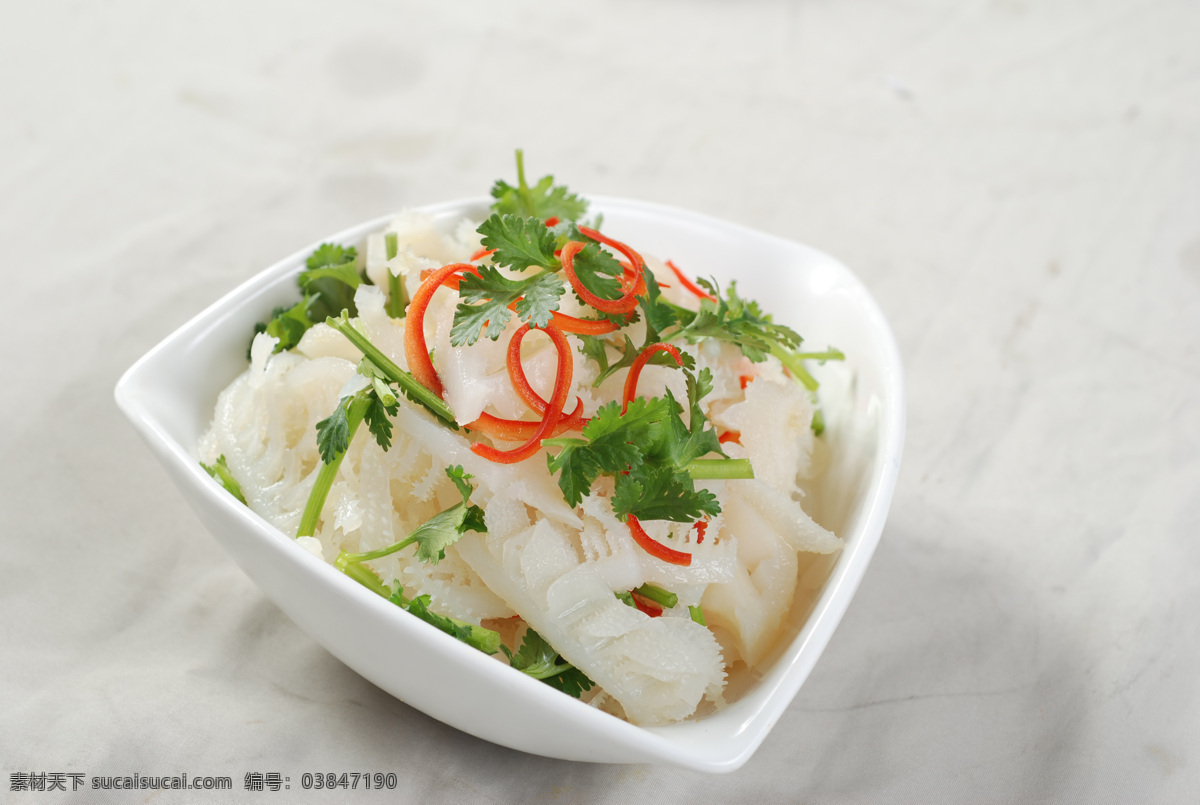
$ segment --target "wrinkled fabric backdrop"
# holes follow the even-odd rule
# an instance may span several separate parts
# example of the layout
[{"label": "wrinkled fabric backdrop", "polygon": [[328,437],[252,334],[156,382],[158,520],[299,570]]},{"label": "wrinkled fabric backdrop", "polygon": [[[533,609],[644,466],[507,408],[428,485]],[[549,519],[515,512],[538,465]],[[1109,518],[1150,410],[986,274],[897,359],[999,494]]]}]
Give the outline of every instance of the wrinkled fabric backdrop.
[{"label": "wrinkled fabric backdrop", "polygon": [[[234,792],[112,792],[89,801],[752,802],[1192,802],[1200,789],[1200,580],[1200,47],[1200,8],[1194,2],[916,2],[255,3],[8,4],[0,13],[0,214],[4,280],[0,564],[0,800],[49,803],[72,795],[13,792],[17,773],[231,775]],[[464,735],[391,698],[334,659],[279,613],[207,534],[111,401],[115,380],[143,352],[239,282],[297,248],[354,223],[403,207],[480,194],[511,169],[513,148],[524,147],[533,175],[551,171],[576,190],[683,206],[814,245],[841,258],[864,280],[893,324],[906,364],[909,410],[906,455],[889,522],[859,594],[805,687],[755,757],[724,777],[651,766],[602,766],[529,757]],[[401,783],[395,793],[297,791],[302,772],[393,770]],[[245,772],[288,774],[288,793],[243,791]]]}]

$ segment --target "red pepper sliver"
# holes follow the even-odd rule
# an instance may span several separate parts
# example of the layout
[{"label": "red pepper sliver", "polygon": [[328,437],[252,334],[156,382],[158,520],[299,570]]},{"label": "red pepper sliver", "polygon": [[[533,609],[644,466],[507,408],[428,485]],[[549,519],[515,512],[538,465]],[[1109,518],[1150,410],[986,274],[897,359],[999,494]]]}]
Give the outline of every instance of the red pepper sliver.
[{"label": "red pepper sliver", "polygon": [[683,566],[690,566],[692,559],[692,554],[675,550],[656,541],[647,534],[636,517],[630,513],[627,519],[628,525],[634,541],[647,553],[668,563]]},{"label": "red pepper sliver", "polygon": [[644,348],[635,359],[629,370],[624,388],[622,414],[624,415],[630,403],[636,396],[636,388],[642,369],[653,353],[660,351],[668,352],[674,359],[678,365],[683,366],[683,361],[677,348],[664,342],[657,342]]},{"label": "red pepper sliver", "polygon": [[684,288],[700,298],[709,300],[715,303],[718,301],[716,297],[698,286],[683,273],[671,260],[667,260],[666,265],[673,272]]},{"label": "red pepper sliver", "polygon": [[660,617],[663,612],[663,608],[655,602],[645,599],[633,592],[630,594],[636,608],[650,617]]},{"label": "red pepper sliver", "polygon": [[[464,426],[469,430],[485,434],[497,440],[511,442],[525,442],[540,428],[541,421],[514,420],[500,417],[484,412],[479,418]],[[550,435],[557,436],[570,430],[580,430],[589,421],[582,416],[582,401],[577,398],[577,404],[571,413],[563,416],[556,425]]]},{"label": "red pepper sliver", "polygon": [[477,454],[494,462],[507,464],[520,462],[534,456],[541,445],[542,439],[551,436],[563,415],[563,410],[570,391],[573,375],[573,363],[570,347],[564,334],[552,323],[542,330],[552,339],[558,354],[558,365],[552,398],[546,407],[540,424],[526,443],[512,450],[502,450],[480,443],[471,444],[471,450]]},{"label": "red pepper sliver", "polygon": [[[531,329],[529,325],[525,324],[515,332],[509,343],[506,358],[506,363],[511,382],[516,392],[530,409],[539,414],[544,414],[547,404],[529,383],[521,362],[520,348],[524,337]],[[588,421],[581,416],[583,402],[577,396],[577,404],[572,414],[563,416],[556,431],[581,429]]]},{"label": "red pepper sliver", "polygon": [[738,431],[728,430],[719,435],[718,442],[722,444],[730,442],[740,444],[740,432]]},{"label": "red pepper sliver", "polygon": [[428,306],[434,294],[444,281],[462,271],[475,270],[475,266],[465,263],[458,263],[444,266],[429,275],[414,294],[408,308],[405,330],[405,351],[410,370],[416,380],[440,397],[443,395],[443,386],[430,359],[424,332],[423,320]]}]

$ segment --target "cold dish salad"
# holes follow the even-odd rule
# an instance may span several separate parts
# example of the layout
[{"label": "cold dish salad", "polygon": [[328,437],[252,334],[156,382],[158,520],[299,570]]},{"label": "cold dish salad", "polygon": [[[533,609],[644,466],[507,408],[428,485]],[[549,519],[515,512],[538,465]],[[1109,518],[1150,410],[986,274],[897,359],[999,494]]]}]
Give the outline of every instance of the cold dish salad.
[{"label": "cold dish salad", "polygon": [[800,555],[838,552],[842,541],[804,513],[801,486],[820,465],[822,425],[807,361],[840,359],[838,351],[803,352],[799,335],[739,296],[733,282],[723,289],[609,236],[583,200],[547,177],[529,185],[517,152],[517,183],[496,182],[489,217],[445,230],[421,213],[407,212],[354,248],[324,243],[297,276],[301,299],[260,324],[249,347],[249,367],[219,396],[212,424],[199,445],[201,463],[232,494],[311,552],[398,607],[524,673],[640,725],[668,724],[722,703],[727,674],[737,662],[755,670],[775,643],[795,596]]}]

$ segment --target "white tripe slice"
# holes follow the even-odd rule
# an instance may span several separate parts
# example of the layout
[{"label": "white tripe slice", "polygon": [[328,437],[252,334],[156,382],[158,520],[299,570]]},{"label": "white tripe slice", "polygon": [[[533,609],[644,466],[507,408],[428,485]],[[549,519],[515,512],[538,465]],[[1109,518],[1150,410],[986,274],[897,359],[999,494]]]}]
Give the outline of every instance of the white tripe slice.
[{"label": "white tripe slice", "polygon": [[387,260],[385,235],[381,233],[373,233],[366,236],[363,259],[363,269],[374,284],[386,286],[386,266]]},{"label": "white tripe slice", "polygon": [[354,373],[354,364],[333,356],[309,360],[289,352],[263,357],[261,346],[275,340],[258,337],[252,348],[252,365],[219,396],[205,449],[212,459],[223,454],[230,469],[241,486],[249,506],[285,533],[294,534],[319,461],[314,433],[317,422],[328,417],[338,403],[338,392]]},{"label": "white tripe slice", "polygon": [[294,351],[308,358],[336,357],[356,363],[361,359],[361,352],[338,331],[322,322],[314,325],[303,334]]},{"label": "white tripe slice", "polygon": [[704,594],[702,604],[707,622],[724,628],[733,635],[739,655],[752,667],[758,663],[774,643],[783,620],[792,605],[797,579],[797,551],[827,553],[840,549],[842,541],[812,521],[796,501],[759,479],[727,483],[723,512],[724,522],[719,536],[737,535],[737,565],[734,580],[711,585]]},{"label": "white tripe slice", "polygon": [[720,525],[720,516],[709,525],[704,542],[696,543],[696,533],[689,524],[675,524],[664,521],[640,521],[648,535],[665,545],[692,554],[691,565],[683,566],[664,562],[648,554],[634,541],[627,524],[619,520],[613,512],[608,498],[600,495],[591,495],[582,499],[580,508],[584,514],[585,536],[581,536],[585,558],[602,568],[614,591],[629,591],[647,582],[673,590],[675,585],[732,581],[736,559],[736,539],[714,539]]},{"label": "white tripe slice", "polygon": [[401,320],[393,319],[385,310],[386,296],[381,288],[365,284],[359,286],[355,294],[355,305],[358,310],[358,317],[352,322],[373,345],[402,369],[409,370],[404,343],[405,327]]},{"label": "white tripe slice", "polygon": [[468,257],[478,251],[481,247],[481,236],[478,232],[479,222],[465,217],[457,223],[451,237],[453,245],[459,253],[458,261],[466,261]]},{"label": "white tripe slice", "polygon": [[781,492],[789,494],[796,489],[797,478],[807,476],[810,467],[813,439],[811,424],[814,409],[806,391],[799,383],[785,379],[776,381],[760,375],[745,388],[745,399],[713,414],[714,425],[740,432],[740,442],[751,456],[756,478],[763,480]]},{"label": "white tripe slice", "polygon": [[690,716],[705,695],[719,696],[725,675],[720,648],[711,632],[688,619],[651,618],[619,601],[597,562],[584,562],[572,530],[544,518],[534,523],[518,503],[493,501],[487,509],[488,534],[467,534],[458,544],[460,554],[492,590],[498,593],[532,628],[622,705],[630,722],[647,725],[668,723]]},{"label": "white tripe slice", "polygon": [[432,217],[426,213],[413,210],[401,210],[384,230],[384,237],[391,232],[396,235],[398,251],[407,248],[416,254],[437,262],[442,265],[465,260],[469,254],[465,254],[461,243],[445,237],[438,230]]}]

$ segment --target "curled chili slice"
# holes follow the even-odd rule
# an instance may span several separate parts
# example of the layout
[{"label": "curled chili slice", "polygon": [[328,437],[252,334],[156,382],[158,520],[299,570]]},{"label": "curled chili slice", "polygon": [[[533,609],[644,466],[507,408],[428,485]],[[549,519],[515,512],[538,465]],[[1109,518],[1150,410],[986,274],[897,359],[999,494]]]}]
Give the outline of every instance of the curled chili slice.
[{"label": "curled chili slice", "polygon": [[421,384],[441,397],[444,389],[430,358],[424,332],[424,317],[433,295],[444,281],[462,271],[473,271],[475,267],[467,263],[457,263],[444,266],[429,274],[415,293],[409,305],[405,330],[405,352],[411,373]]},{"label": "curled chili slice", "polygon": [[692,559],[692,554],[675,550],[659,543],[647,534],[636,517],[631,514],[626,518],[633,540],[647,553],[668,563],[683,566],[690,566]]},{"label": "curled chili slice", "polygon": [[603,319],[597,320],[580,318],[552,311],[551,316],[555,325],[564,332],[581,335],[602,335],[616,331],[619,327],[614,321]]},{"label": "curled chili slice", "polygon": [[564,270],[574,290],[585,303],[605,313],[614,314],[629,314],[637,307],[636,289],[641,279],[640,270],[634,262],[636,277],[628,278],[632,280],[624,290],[623,295],[615,300],[605,300],[588,290],[579,279],[574,269],[574,257],[587,245],[580,241],[568,241],[562,248],[560,259]]},{"label": "curled chili slice", "polygon": [[645,269],[645,263],[640,254],[624,243],[608,237],[596,230],[588,227],[580,226],[579,231],[587,237],[609,246],[621,252],[629,261],[639,275]]},{"label": "curled chili slice", "polygon": [[685,289],[702,299],[707,299],[715,303],[718,301],[716,297],[698,286],[683,273],[671,260],[667,260],[666,265],[675,275]]},{"label": "curled chili slice", "polygon": [[[616,331],[620,327],[613,321],[602,319],[585,319],[572,316],[555,311],[551,311],[552,322],[565,333],[584,335],[603,335]],[[515,312],[518,299],[508,305],[508,309]]]},{"label": "curled chili slice", "polygon": [[[477,431],[500,441],[523,442],[529,439],[541,425],[540,420],[532,421],[507,419],[484,412],[476,419],[465,426],[468,430]],[[577,404],[571,413],[562,417],[549,435],[556,436],[571,430],[579,430],[589,421],[582,416],[582,400],[577,398]]]},{"label": "curled chili slice", "polygon": [[677,348],[664,342],[657,342],[646,347],[638,354],[630,368],[624,388],[622,414],[626,412],[630,403],[636,396],[636,390],[641,371],[650,358],[655,352],[664,351],[671,355],[678,365],[683,366],[683,361]]},{"label": "curled chili slice", "polygon": [[498,463],[516,463],[532,457],[540,448],[542,439],[550,436],[562,418],[565,404],[569,394],[573,378],[573,362],[570,348],[565,335],[552,323],[542,330],[552,339],[558,354],[558,364],[552,397],[545,409],[541,422],[526,443],[512,450],[501,450],[477,442],[471,446],[471,450],[480,456]]},{"label": "curled chili slice", "polygon": [[[531,386],[523,369],[520,350],[523,337],[532,329],[526,324],[516,331],[509,343],[506,359],[507,369],[514,389],[530,409],[539,414],[544,413],[547,403]],[[574,430],[581,429],[588,421],[581,416],[583,402],[577,396],[577,403],[573,412],[560,420],[557,431]]]}]

